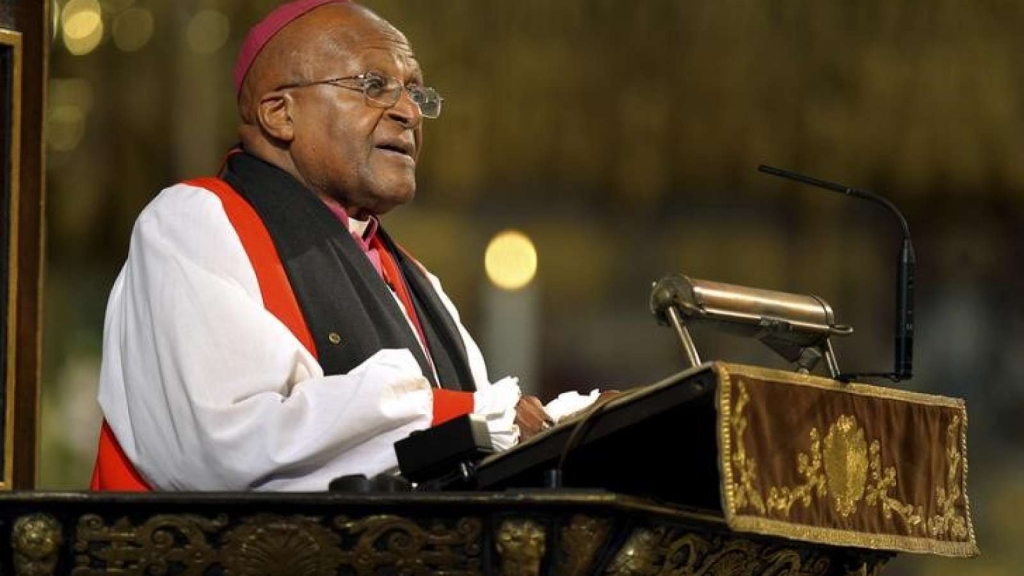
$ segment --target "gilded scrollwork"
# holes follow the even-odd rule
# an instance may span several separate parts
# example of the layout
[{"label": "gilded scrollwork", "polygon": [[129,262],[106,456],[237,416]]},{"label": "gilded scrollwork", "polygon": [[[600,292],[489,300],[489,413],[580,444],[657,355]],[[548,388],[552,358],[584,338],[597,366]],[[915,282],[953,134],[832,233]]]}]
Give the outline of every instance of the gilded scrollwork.
[{"label": "gilded scrollwork", "polygon": [[480,546],[482,521],[473,517],[450,520],[423,520],[425,527],[416,520],[394,515],[375,515],[356,519],[340,516],[331,521],[317,516],[262,514],[247,516],[233,523],[223,514],[213,519],[184,514],[154,516],[136,525],[126,517],[108,524],[98,515],[82,516],[77,525],[74,549],[76,556],[72,574],[79,576],[113,573],[152,574],[203,574],[212,569],[240,575],[274,574],[307,575],[336,574],[342,566],[357,574],[374,574],[382,570],[404,574],[444,574],[470,576],[481,572]]},{"label": "gilded scrollwork", "polygon": [[18,518],[13,527],[11,538],[14,568],[16,576],[42,576],[56,574],[58,555],[63,539],[61,525],[56,519],[47,514],[33,514]]},{"label": "gilded scrollwork", "polygon": [[[868,555],[837,554],[834,547],[810,546],[782,540],[758,539],[721,531],[721,525],[707,526],[645,516],[644,511],[623,518],[616,512],[595,515],[590,511],[527,509],[503,510],[478,516],[410,517],[388,514],[353,517],[254,513],[235,517],[222,514],[211,517],[189,514],[146,515],[144,510],[113,518],[92,514],[80,517],[68,533],[70,544],[62,544],[61,523],[43,513],[22,517],[13,522],[11,548],[15,555],[14,574],[38,575],[62,573],[82,574],[234,574],[238,575],[285,574],[297,576],[346,573],[363,576],[372,574],[470,576],[494,572],[511,575],[535,575],[544,571],[561,576],[581,576],[599,569],[610,575],[669,574],[683,576],[723,576],[727,574],[758,574],[774,576],[814,576],[845,573],[874,576],[879,559]],[[59,566],[58,561],[69,548],[75,554],[73,567]],[[551,535],[557,538],[557,555],[549,551]],[[494,541],[494,550],[482,549],[484,542]],[[493,526],[493,540],[483,530]]]},{"label": "gilded scrollwork", "polygon": [[501,572],[504,576],[535,576],[539,575],[546,550],[546,532],[543,526],[536,521],[525,519],[506,519],[500,525],[495,535],[495,545],[500,558]]},{"label": "gilded scrollwork", "polygon": [[88,576],[116,572],[148,574],[165,574],[172,571],[184,574],[200,574],[202,570],[217,558],[217,553],[207,540],[207,534],[218,531],[227,525],[227,516],[221,515],[213,519],[192,515],[157,515],[147,519],[140,525],[135,525],[127,518],[121,518],[108,526],[99,515],[86,515],[80,518],[76,528],[74,576]]},{"label": "gilded scrollwork", "polygon": [[614,557],[607,570],[608,576],[618,576],[633,575],[640,576],[658,573],[663,557],[659,549],[666,533],[663,528],[650,529],[646,528],[638,528],[633,531]]},{"label": "gilded scrollwork", "polygon": [[821,576],[830,573],[831,562],[827,556],[800,551],[792,547],[773,545],[744,538],[705,534],[687,530],[659,527],[651,529],[638,527],[630,536],[610,563],[606,573],[610,576],[638,576],[658,574],[670,574],[680,576],[710,576],[730,574],[756,574],[778,576]]},{"label": "gilded scrollwork", "polygon": [[411,519],[394,515],[374,515],[356,519],[337,517],[333,523],[344,535],[356,538],[355,543],[341,553],[340,563],[353,566],[359,574],[370,574],[385,566],[403,574],[431,574],[442,572],[449,575],[476,574],[480,572],[480,539],[482,531],[482,522],[477,518],[462,518],[455,520],[454,527],[443,521],[432,521],[427,529]]}]

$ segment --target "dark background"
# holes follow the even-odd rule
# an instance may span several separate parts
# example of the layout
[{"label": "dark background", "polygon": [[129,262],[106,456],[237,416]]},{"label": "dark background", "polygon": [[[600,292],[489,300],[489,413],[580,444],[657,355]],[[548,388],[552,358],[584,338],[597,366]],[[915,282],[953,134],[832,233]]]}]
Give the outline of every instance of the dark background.
[{"label": "dark background", "polygon": [[[1024,505],[1022,453],[1024,278],[1019,268],[1024,208],[1024,69],[1020,63],[1024,4],[1007,1],[717,2],[569,0],[378,2],[365,2],[408,34],[428,79],[446,98],[444,115],[426,126],[417,200],[384,218],[394,235],[439,276],[486,350],[503,306],[522,311],[532,320],[507,325],[523,348],[489,355],[492,367],[505,368],[509,358],[529,358],[528,385],[546,399],[563,390],[636,386],[654,381],[684,367],[673,333],[656,325],[646,309],[650,283],[668,273],[820,296],[833,305],[839,321],[853,325],[857,333],[836,343],[841,368],[860,371],[890,369],[898,224],[881,207],[759,175],[758,163],[778,165],[883,193],[903,209],[910,223],[918,256],[915,378],[901,387],[964,398],[968,401],[971,504],[983,557],[972,562],[902,557],[887,574],[1012,574],[1024,563],[1024,526],[1016,516]],[[105,297],[123,261],[134,216],[160,189],[184,178],[213,173],[235,138],[236,118],[230,71],[244,32],[276,2],[231,0],[73,0],[57,2],[48,117],[48,217],[43,384],[43,488],[82,488],[88,481],[99,418],[95,397]],[[508,227],[531,236],[540,259],[537,277],[526,290],[496,296],[482,268],[487,240]],[[761,345],[698,329],[694,335],[704,358],[785,367]]]}]

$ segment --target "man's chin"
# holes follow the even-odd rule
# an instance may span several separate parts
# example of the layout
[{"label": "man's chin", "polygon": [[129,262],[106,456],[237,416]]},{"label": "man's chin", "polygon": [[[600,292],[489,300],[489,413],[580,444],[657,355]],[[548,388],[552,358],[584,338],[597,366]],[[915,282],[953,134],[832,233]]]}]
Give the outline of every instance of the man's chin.
[{"label": "man's chin", "polygon": [[384,192],[376,195],[376,200],[374,210],[375,214],[380,215],[385,214],[395,208],[412,201],[415,196],[415,185],[412,186],[391,188]]}]

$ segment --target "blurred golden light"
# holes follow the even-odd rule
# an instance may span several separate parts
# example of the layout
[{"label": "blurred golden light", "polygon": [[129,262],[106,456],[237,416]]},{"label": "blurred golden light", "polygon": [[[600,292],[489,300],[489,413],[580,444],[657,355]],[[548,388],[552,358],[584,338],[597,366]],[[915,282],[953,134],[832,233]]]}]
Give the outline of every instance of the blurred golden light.
[{"label": "blurred golden light", "polygon": [[103,26],[100,6],[97,0],[70,0],[65,7],[61,15],[61,21],[64,44],[70,53],[76,55],[84,55],[96,48],[102,39],[103,33]]},{"label": "blurred golden light", "polygon": [[489,280],[500,288],[507,290],[514,290],[522,288],[530,283],[535,276],[537,268],[537,254],[533,244],[529,237],[519,231],[507,230],[498,234],[489,242],[485,254],[485,267]]},{"label": "blurred golden light", "polygon": [[230,21],[223,13],[210,9],[206,9],[195,14],[187,25],[186,34],[187,43],[192,50],[199,54],[208,54],[219,50],[226,42],[230,34]]},{"label": "blurred golden light", "polygon": [[55,77],[50,79],[49,92],[49,99],[51,103],[59,105],[68,104],[76,105],[86,112],[92,107],[93,101],[93,89],[90,82],[82,78],[61,78]]},{"label": "blurred golden light", "polygon": [[118,49],[127,52],[134,52],[145,46],[152,36],[154,27],[154,19],[152,13],[144,8],[130,8],[120,13],[114,20],[112,34],[114,43]]},{"label": "blurred golden light", "polygon": [[47,119],[46,141],[50,149],[59,152],[68,152],[74,150],[83,138],[85,130],[85,115],[82,108],[73,104],[51,106]]}]

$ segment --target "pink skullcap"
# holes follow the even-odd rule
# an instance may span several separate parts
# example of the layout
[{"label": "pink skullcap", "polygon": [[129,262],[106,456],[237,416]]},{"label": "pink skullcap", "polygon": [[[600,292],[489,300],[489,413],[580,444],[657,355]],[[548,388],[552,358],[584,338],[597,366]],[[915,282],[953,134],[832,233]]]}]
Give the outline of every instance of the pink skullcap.
[{"label": "pink skullcap", "polygon": [[245,77],[259,53],[276,34],[290,23],[310,11],[320,6],[331,3],[343,4],[348,0],[294,0],[280,5],[249,30],[241,49],[233,72],[236,95],[240,94],[243,81]]}]

